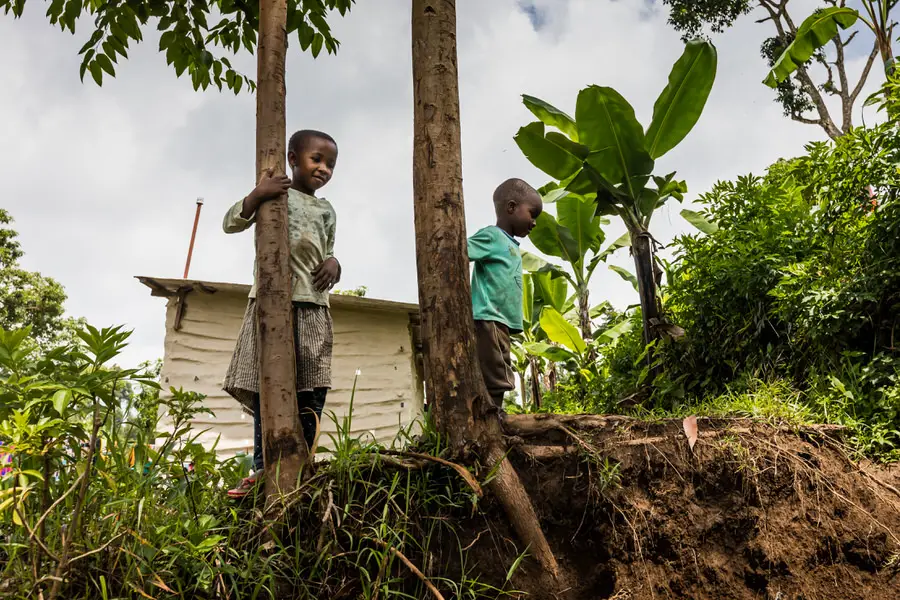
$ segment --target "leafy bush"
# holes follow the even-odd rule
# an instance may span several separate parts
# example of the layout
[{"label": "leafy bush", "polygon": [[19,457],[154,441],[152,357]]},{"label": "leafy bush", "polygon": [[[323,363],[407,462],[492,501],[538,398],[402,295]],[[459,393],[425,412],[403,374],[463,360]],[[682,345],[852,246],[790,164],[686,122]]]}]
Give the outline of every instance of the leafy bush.
[{"label": "leafy bush", "polygon": [[[721,182],[700,198],[706,205],[704,216],[718,228],[707,236],[689,235],[678,239],[678,259],[672,271],[666,301],[672,318],[688,332],[683,342],[668,345],[664,352],[665,377],[680,394],[697,399],[712,397],[753,380],[785,380],[801,393],[815,418],[852,426],[858,446],[870,453],[885,453],[900,445],[900,408],[896,386],[900,363],[894,347],[900,309],[900,203],[898,199],[900,148],[896,123],[856,130],[833,143],[810,143],[807,156],[774,164],[764,177],[744,176],[733,182]],[[663,405],[675,402],[660,398]]]},{"label": "leafy bush", "polygon": [[[276,512],[265,512],[261,497],[236,505],[227,500],[225,488],[247,474],[247,458],[220,461],[213,448],[201,447],[190,421],[205,412],[200,395],[178,389],[159,394],[158,365],[139,370],[115,368],[113,362],[130,335],[118,328],[98,330],[89,327],[78,332],[78,342],[45,353],[25,331],[0,331],[0,449],[13,457],[0,477],[0,598],[198,598],[326,598],[340,594],[362,598],[422,598],[427,594],[421,581],[399,562],[398,552],[424,566],[434,554],[450,557],[453,566],[443,565],[431,579],[454,597],[480,599],[507,597],[509,593],[478,581],[459,546],[455,522],[471,516],[476,496],[455,472],[434,463],[389,455],[377,443],[350,438],[350,417],[339,423],[331,462],[317,466]],[[423,451],[440,452],[441,440],[428,425],[419,443]]]}]

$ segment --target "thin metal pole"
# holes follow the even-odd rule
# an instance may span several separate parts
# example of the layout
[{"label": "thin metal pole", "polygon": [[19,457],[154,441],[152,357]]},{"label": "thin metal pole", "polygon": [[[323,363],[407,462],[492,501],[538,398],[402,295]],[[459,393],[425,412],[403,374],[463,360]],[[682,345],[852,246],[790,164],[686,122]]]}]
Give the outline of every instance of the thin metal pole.
[{"label": "thin metal pole", "polygon": [[204,201],[202,197],[198,197],[196,201],[196,211],[187,257],[183,278],[187,279],[188,277],[197,230],[199,221],[200,214]]}]

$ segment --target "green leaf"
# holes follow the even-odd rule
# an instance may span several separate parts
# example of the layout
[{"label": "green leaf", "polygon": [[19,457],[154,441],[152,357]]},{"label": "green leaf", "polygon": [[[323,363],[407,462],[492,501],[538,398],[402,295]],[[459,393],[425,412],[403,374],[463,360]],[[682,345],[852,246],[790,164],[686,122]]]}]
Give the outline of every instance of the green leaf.
[{"label": "green leaf", "polygon": [[555,277],[553,272],[548,271],[537,273],[532,273],[532,282],[534,286],[533,294],[534,298],[540,301],[545,305],[551,307],[561,313],[565,310],[567,304],[569,293],[568,285],[566,279],[561,277]]},{"label": "green leaf", "polygon": [[60,416],[64,415],[65,410],[72,398],[71,390],[66,389],[56,391],[52,398],[53,407]]},{"label": "green leaf", "polygon": [[94,80],[98,86],[102,86],[102,69],[96,60],[95,60],[90,63],[88,68]]},{"label": "green leaf", "polygon": [[623,335],[631,331],[634,322],[630,319],[626,319],[615,325],[605,330],[599,335],[599,339],[608,343],[614,341]]},{"label": "green leaf", "polygon": [[555,179],[564,179],[577,172],[581,165],[581,159],[547,139],[544,134],[544,125],[540,122],[535,122],[521,128],[514,138],[519,148],[531,163]]},{"label": "green leaf", "polygon": [[555,188],[555,189],[547,191],[547,193],[542,195],[542,199],[543,203],[547,204],[551,204],[556,202],[560,199],[571,193],[563,188]]},{"label": "green leaf", "polygon": [[636,198],[632,185],[632,178],[652,173],[654,162],[645,147],[645,138],[643,130],[635,117],[633,108],[617,91],[607,87],[591,86],[579,92],[576,109],[576,120],[579,132],[579,141],[591,150],[591,155],[586,159],[605,179],[614,184],[624,183],[626,191],[631,198]]},{"label": "green leaf", "polygon": [[311,52],[313,57],[317,58],[321,51],[324,41],[324,36],[320,33],[316,33],[312,40],[311,47]]},{"label": "green leaf", "polygon": [[638,289],[638,281],[635,275],[626,269],[615,265],[611,265],[607,268],[617,273],[625,280],[631,283],[636,291]]},{"label": "green leaf", "polygon": [[569,115],[540,99],[527,95],[522,95],[523,103],[542,123],[560,130],[573,142],[578,142],[578,130],[575,122]]},{"label": "green leaf", "polygon": [[686,209],[681,211],[681,216],[699,230],[708,235],[715,233],[719,229],[717,225],[709,221],[700,213]]},{"label": "green leaf", "polygon": [[96,61],[99,63],[100,67],[110,75],[114,77],[115,73],[113,65],[109,58],[104,54],[98,54],[96,57]]},{"label": "green leaf", "polygon": [[795,38],[776,61],[763,83],[774,89],[793,72],[812,58],[816,51],[822,48],[838,34],[838,28],[846,29],[854,25],[860,16],[857,10],[844,7],[832,7],[822,10],[816,11],[803,22],[797,31]]},{"label": "green leaf", "polygon": [[660,199],[669,196],[674,197],[679,201],[683,201],[684,195],[689,191],[686,182],[682,180],[680,181],[674,179],[675,171],[664,177],[653,176],[653,178],[658,188]]},{"label": "green leaf", "polygon": [[572,351],[580,354],[586,350],[587,346],[576,328],[563,317],[558,311],[551,307],[544,307],[541,314],[540,321],[540,325],[550,340],[562,345]]},{"label": "green leaf", "polygon": [[576,355],[564,348],[543,342],[529,342],[524,344],[524,348],[529,354],[555,362],[564,362],[576,358]]},{"label": "green leaf", "polygon": [[567,228],[576,242],[578,259],[583,260],[588,251],[596,246],[603,236],[600,226],[600,219],[594,215],[596,208],[594,202],[585,199],[577,195],[570,195],[557,202],[558,224]]},{"label": "green leaf", "polygon": [[521,254],[523,271],[528,272],[536,272],[543,268],[550,263],[536,255],[526,251],[522,251]]},{"label": "green leaf", "polygon": [[555,218],[547,212],[541,212],[536,221],[536,225],[529,235],[529,239],[537,249],[547,255],[561,258],[570,263],[576,262],[579,258],[578,243],[574,238],[570,230],[559,225]]},{"label": "green leaf", "polygon": [[669,76],[668,83],[654,105],[653,119],[646,133],[646,141],[648,152],[653,159],[657,159],[679,144],[697,123],[706,103],[715,80],[717,67],[717,55],[715,47],[707,40],[694,40],[687,43],[683,54],[675,64]]},{"label": "green leaf", "polygon": [[584,145],[571,141],[569,138],[562,134],[554,131],[550,131],[546,133],[547,140],[548,140],[582,160],[586,158],[591,151]]},{"label": "green leaf", "polygon": [[524,273],[522,277],[523,316],[523,320],[526,325],[526,329],[533,323],[534,315],[534,287],[531,273]]}]

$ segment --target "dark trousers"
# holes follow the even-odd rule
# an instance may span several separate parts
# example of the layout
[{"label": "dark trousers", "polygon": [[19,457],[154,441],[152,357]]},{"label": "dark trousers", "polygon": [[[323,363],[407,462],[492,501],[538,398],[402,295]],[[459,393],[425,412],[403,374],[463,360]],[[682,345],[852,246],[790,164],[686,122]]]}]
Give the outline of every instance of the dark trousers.
[{"label": "dark trousers", "polygon": [[[308,447],[312,452],[312,446],[315,440],[316,425],[321,419],[327,393],[327,388],[316,388],[315,390],[298,393],[297,397],[301,428]],[[254,438],[254,447],[253,462],[255,472],[264,469],[263,453],[262,430],[260,414],[260,397],[257,393],[253,400]]]}]

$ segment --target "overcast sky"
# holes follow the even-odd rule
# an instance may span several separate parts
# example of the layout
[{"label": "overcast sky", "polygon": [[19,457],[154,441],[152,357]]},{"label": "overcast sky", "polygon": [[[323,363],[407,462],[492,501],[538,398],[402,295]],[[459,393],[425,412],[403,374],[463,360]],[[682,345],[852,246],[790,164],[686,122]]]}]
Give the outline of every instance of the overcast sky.
[{"label": "overcast sky", "polygon": [[[182,275],[197,196],[205,198],[191,270],[192,279],[249,283],[252,276],[253,236],[222,234],[221,219],[226,209],[253,188],[255,100],[250,94],[194,93],[188,78],[178,80],[157,51],[157,37],[152,31],[102,88],[78,81],[79,51],[90,31],[83,26],[74,37],[48,25],[45,4],[32,0],[20,22],[0,14],[0,205],[14,216],[25,252],[24,266],[60,280],[69,295],[67,311],[96,325],[125,324],[135,332],[122,363],[131,364],[162,356],[165,300],[153,297],[133,276],[178,277]],[[491,192],[500,181],[516,175],[539,187],[548,180],[523,157],[512,139],[519,126],[534,120],[519,100],[522,93],[538,96],[573,114],[577,90],[591,84],[613,86],[630,101],[643,124],[650,121],[653,104],[682,48],[678,35],[666,26],[666,11],[646,0],[459,0],[458,26],[464,182],[468,232],[492,223]],[[339,141],[340,155],[333,181],[322,191],[338,210],[337,254],[343,265],[343,288],[367,285],[371,297],[415,302],[417,298],[412,205],[412,101],[409,0],[359,0],[347,18],[332,18],[333,30],[342,43],[339,54],[312,60],[292,44],[287,67],[288,129],[315,128],[329,132]],[[688,182],[691,200],[718,180],[763,169],[778,158],[800,154],[806,141],[824,138],[819,128],[797,124],[783,117],[769,90],[760,84],[767,70],[759,58],[759,44],[771,31],[749,17],[715,41],[719,51],[718,77],[702,119],[684,143],[658,163],[659,174],[675,170]],[[614,272],[600,270],[592,288],[593,301],[608,299],[621,308],[638,301],[635,291]],[[652,232],[663,244],[690,228],[678,214],[682,207],[675,202],[653,221]],[[255,59],[245,54],[238,62],[246,72],[254,73]],[[809,0],[795,0],[797,16],[819,3]],[[625,229],[614,223],[607,237],[615,240]],[[626,250],[613,262],[632,267]],[[856,57],[849,70],[857,73],[862,59]],[[876,67],[869,87],[880,82]]]}]

